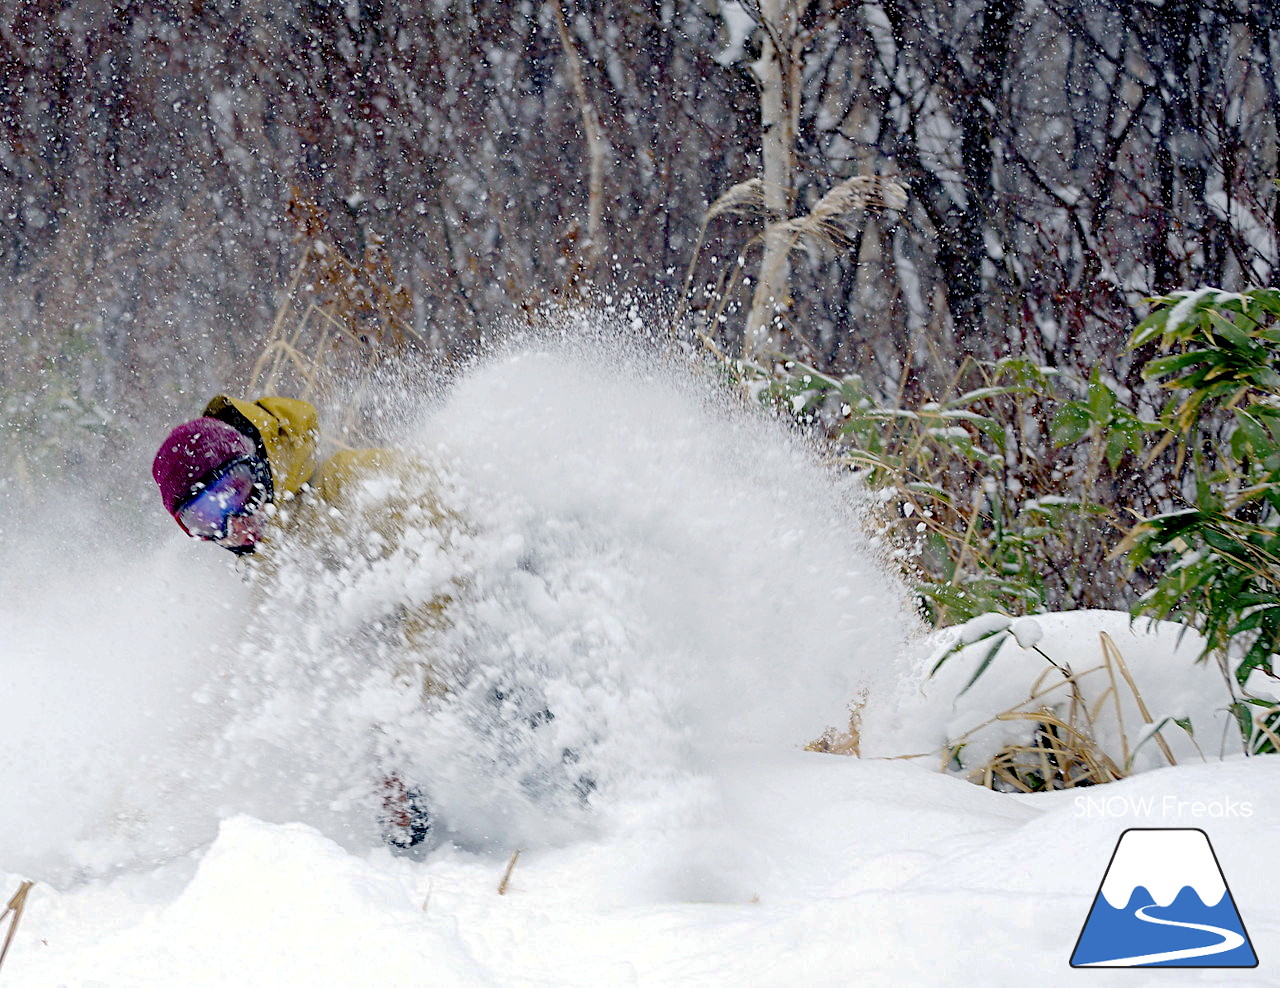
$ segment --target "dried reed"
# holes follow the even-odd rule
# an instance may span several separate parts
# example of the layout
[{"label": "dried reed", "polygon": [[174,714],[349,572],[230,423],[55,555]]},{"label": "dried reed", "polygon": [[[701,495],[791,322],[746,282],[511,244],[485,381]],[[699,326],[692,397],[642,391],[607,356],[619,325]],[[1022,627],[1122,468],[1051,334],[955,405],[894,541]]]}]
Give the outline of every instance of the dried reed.
[{"label": "dried reed", "polygon": [[339,446],[365,443],[356,419],[360,397],[377,369],[388,357],[426,345],[410,325],[411,302],[407,290],[398,282],[379,239],[370,237],[360,258],[350,259],[336,248],[323,213],[312,202],[296,195],[289,212],[299,230],[294,238],[300,249],[299,258],[282,293],[270,329],[247,379],[248,394],[284,393],[319,403],[332,403],[342,393],[342,415],[326,435]]},{"label": "dried reed", "polygon": [[34,883],[30,881],[23,881],[16,892],[9,901],[3,913],[0,913],[0,923],[12,915],[8,931],[0,948],[0,968],[2,968],[16,933],[17,928],[25,908],[27,896]]},{"label": "dried reed", "polygon": [[762,179],[757,177],[740,182],[731,187],[714,202],[705,214],[703,221],[704,227],[719,216],[731,214],[750,213],[765,209],[764,198],[764,185]]},{"label": "dried reed", "polygon": [[847,730],[841,731],[832,727],[827,728],[820,737],[805,745],[805,750],[826,753],[858,757],[860,753],[861,723],[862,712],[868,697],[867,690],[862,690],[849,705],[849,722]]},{"label": "dried reed", "polygon": [[[698,337],[708,344],[722,320],[725,308],[744,277],[745,258],[750,249],[771,233],[784,233],[786,245],[782,258],[807,237],[821,244],[843,249],[854,241],[845,226],[856,213],[899,211],[905,207],[907,200],[906,187],[897,180],[879,175],[859,175],[843,180],[828,190],[806,214],[794,218],[774,217],[750,238],[719,277],[716,294],[720,302],[708,313]],[[715,200],[705,213],[685,277],[679,305],[671,324],[674,332],[688,311],[694,274],[705,245],[707,230],[713,220],[728,215],[753,215],[766,213],[763,179],[753,178],[734,185]],[[758,272],[757,284],[770,283],[771,271]]]},{"label": "dried reed", "polygon": [[509,860],[497,890],[499,895],[505,895],[507,890],[512,873],[521,853],[521,849],[517,848],[513,853]]},{"label": "dried reed", "polygon": [[[1128,777],[1136,749],[1153,737],[1171,766],[1178,763],[1160,731],[1166,722],[1156,724],[1118,647],[1107,633],[1099,632],[1103,663],[1078,673],[1066,666],[1055,663],[1033,682],[1027,699],[993,716],[946,743],[938,751],[899,755],[894,760],[937,757],[943,772],[960,765],[960,753],[979,732],[1000,722],[1026,722],[1033,725],[1029,741],[1005,744],[983,763],[967,771],[966,779],[986,788],[1027,793],[1099,785]],[[1136,747],[1131,744],[1123,720],[1117,673],[1132,695],[1148,731]],[[1095,728],[1110,700],[1123,754],[1119,761],[1098,745]],[[1080,684],[1087,676],[1105,671],[1110,684],[1090,705]],[[840,737],[830,731],[806,749],[844,754],[827,739]],[[1258,728],[1280,749],[1280,737],[1263,723]],[[1053,695],[1068,692],[1069,702],[1052,702]]]},{"label": "dried reed", "polygon": [[843,225],[853,213],[875,211],[899,211],[905,207],[907,201],[906,188],[894,179],[877,175],[853,176],[837,184],[824,194],[806,215],[782,221],[780,227],[792,236],[792,246],[803,236],[810,236],[824,243],[840,246],[851,241]]}]

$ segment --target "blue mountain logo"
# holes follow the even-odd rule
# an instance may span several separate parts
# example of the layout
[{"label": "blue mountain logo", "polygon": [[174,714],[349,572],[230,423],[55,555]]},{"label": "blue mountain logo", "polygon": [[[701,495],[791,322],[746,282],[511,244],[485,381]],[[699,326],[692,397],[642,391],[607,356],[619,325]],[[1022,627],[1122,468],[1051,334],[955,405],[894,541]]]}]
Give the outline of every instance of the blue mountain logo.
[{"label": "blue mountain logo", "polygon": [[1198,829],[1128,829],[1121,834],[1070,961],[1072,967],[1257,967],[1258,960],[1206,833]]}]

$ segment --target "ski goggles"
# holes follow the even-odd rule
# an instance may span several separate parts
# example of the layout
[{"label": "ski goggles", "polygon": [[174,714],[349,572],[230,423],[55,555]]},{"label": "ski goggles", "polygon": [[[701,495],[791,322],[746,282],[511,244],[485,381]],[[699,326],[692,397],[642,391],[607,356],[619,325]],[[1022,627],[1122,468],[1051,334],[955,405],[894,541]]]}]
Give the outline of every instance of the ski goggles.
[{"label": "ski goggles", "polygon": [[229,461],[209,476],[203,483],[203,487],[175,510],[175,518],[183,529],[193,537],[214,541],[227,537],[229,522],[232,517],[252,514],[268,499],[271,488],[270,467],[263,458],[256,456],[243,456]]}]

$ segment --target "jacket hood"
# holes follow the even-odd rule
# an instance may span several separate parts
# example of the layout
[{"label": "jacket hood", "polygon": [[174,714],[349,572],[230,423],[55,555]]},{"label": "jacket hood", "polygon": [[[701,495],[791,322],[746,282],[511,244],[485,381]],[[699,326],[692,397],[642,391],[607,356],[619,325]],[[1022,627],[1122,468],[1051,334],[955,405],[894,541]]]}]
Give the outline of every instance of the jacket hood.
[{"label": "jacket hood", "polygon": [[205,407],[204,414],[228,424],[250,438],[259,455],[264,456],[270,465],[274,492],[278,496],[280,492],[295,493],[312,478],[316,464],[316,446],[318,438],[318,416],[314,406],[304,400],[280,397],[265,397],[252,402],[219,394]]}]

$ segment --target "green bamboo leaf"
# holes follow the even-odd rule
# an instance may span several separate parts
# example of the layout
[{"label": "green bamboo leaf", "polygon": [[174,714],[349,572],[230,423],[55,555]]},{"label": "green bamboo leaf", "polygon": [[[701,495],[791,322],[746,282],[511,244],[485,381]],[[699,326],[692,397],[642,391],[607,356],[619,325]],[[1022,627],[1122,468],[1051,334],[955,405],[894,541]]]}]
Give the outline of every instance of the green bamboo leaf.
[{"label": "green bamboo leaf", "polygon": [[1114,430],[1108,435],[1106,443],[1106,457],[1108,465],[1113,472],[1117,469],[1124,455],[1130,448],[1129,436],[1122,430]]},{"label": "green bamboo leaf", "polygon": [[1169,314],[1171,310],[1168,305],[1169,299],[1164,298],[1150,300],[1157,303],[1158,307],[1137,325],[1131,337],[1129,344],[1130,348],[1137,348],[1160,336],[1165,330]]},{"label": "green bamboo leaf", "polygon": [[964,687],[960,690],[957,696],[962,696],[972,687],[989,667],[1003,646],[1012,636],[1006,629],[1002,629],[1003,635],[989,648],[975,671]]},{"label": "green bamboo leaf", "polygon": [[968,392],[953,400],[945,403],[942,407],[949,410],[969,407],[981,401],[1009,394],[1024,394],[1033,393],[1031,386],[1024,384],[984,387]]},{"label": "green bamboo leaf", "polygon": [[1144,365],[1143,372],[1143,379],[1152,380],[1172,374],[1210,359],[1214,356],[1211,351],[1201,350],[1193,350],[1151,360]]},{"label": "green bamboo leaf", "polygon": [[1091,375],[1087,391],[1087,405],[1090,416],[1097,423],[1102,425],[1108,422],[1115,404],[1115,395],[1102,380],[1098,369],[1096,365]]},{"label": "green bamboo leaf", "polygon": [[1275,641],[1269,637],[1260,637],[1252,645],[1235,671],[1235,679],[1240,686],[1244,686],[1254,669],[1263,669],[1269,672],[1272,671],[1270,660],[1275,648]]},{"label": "green bamboo leaf", "polygon": [[1264,357],[1264,352],[1247,333],[1234,323],[1214,311],[1210,310],[1206,313],[1211,325],[1218,335],[1253,359]]},{"label": "green bamboo leaf", "polygon": [[1077,401],[1067,401],[1059,408],[1052,419],[1050,429],[1051,438],[1055,445],[1061,447],[1077,442],[1088,432],[1092,422],[1087,406]]}]

